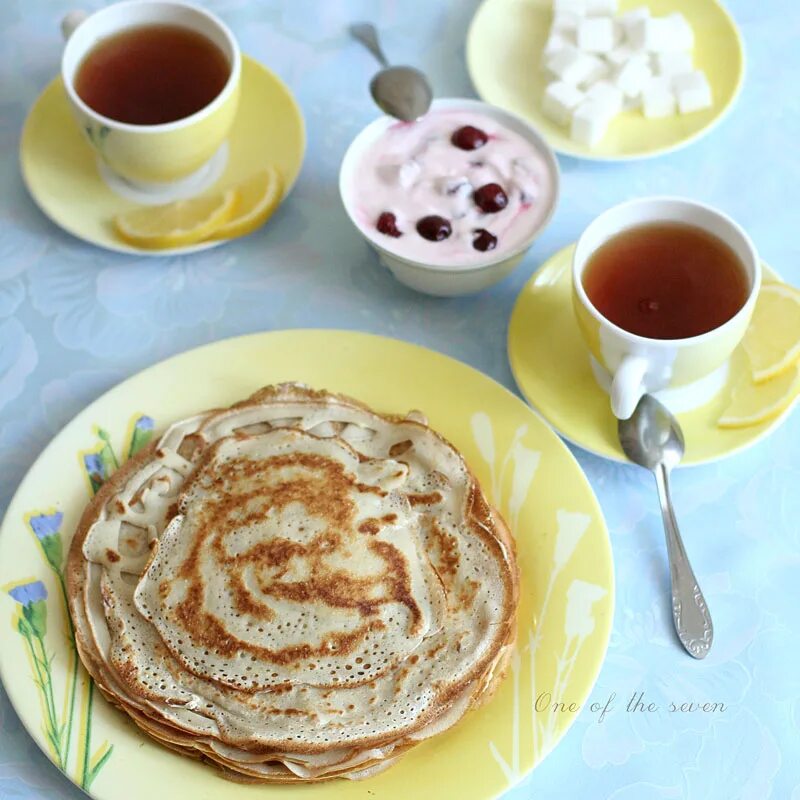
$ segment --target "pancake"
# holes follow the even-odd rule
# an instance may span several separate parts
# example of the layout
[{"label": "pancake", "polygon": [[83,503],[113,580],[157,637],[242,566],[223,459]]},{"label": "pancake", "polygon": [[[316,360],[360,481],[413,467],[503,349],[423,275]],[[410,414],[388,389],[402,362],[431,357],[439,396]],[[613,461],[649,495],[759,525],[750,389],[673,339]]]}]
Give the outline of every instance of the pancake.
[{"label": "pancake", "polygon": [[241,403],[175,423],[158,441],[129,461],[102,487],[82,517],[69,553],[68,592],[80,657],[104,694],[152,738],[173,749],[215,764],[226,777],[264,782],[362,778],[390,765],[419,741],[444,732],[495,691],[515,640],[518,582],[512,536],[456,449],[414,412],[405,417],[382,415],[349,398],[293,384],[266,387]]}]

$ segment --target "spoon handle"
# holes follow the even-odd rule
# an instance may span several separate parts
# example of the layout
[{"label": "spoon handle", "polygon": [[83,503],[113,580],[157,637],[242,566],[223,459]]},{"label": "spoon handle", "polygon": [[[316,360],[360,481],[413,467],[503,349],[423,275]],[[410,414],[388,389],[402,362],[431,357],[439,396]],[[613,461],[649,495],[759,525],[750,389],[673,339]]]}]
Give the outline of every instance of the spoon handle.
[{"label": "spoon handle", "polygon": [[384,54],[379,44],[377,31],[373,24],[367,23],[361,23],[350,25],[349,30],[352,37],[363,44],[384,67],[388,67],[389,63]]},{"label": "spoon handle", "polygon": [[713,625],[708,607],[689,562],[681,537],[672,504],[669,487],[669,472],[662,463],[654,471],[657,484],[666,537],[671,579],[673,619],[679,640],[690,655],[698,659],[704,658],[710,650],[713,639]]}]

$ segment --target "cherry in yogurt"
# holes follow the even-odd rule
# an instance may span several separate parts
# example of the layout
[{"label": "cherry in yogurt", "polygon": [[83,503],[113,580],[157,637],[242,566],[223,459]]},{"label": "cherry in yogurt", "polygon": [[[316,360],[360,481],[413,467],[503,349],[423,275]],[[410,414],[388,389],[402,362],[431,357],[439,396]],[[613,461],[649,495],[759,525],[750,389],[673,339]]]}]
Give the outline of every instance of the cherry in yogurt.
[{"label": "cherry in yogurt", "polygon": [[422,218],[416,223],[416,228],[420,236],[430,241],[441,241],[446,239],[452,234],[452,227],[450,222],[443,217],[436,215],[430,215]]},{"label": "cherry in yogurt", "polygon": [[397,222],[395,214],[388,212],[382,212],[378,218],[376,225],[378,231],[383,234],[395,238],[402,236],[402,233],[397,226]]},{"label": "cherry in yogurt", "polygon": [[451,143],[456,147],[462,150],[468,151],[477,149],[485,145],[488,140],[488,135],[483,131],[475,126],[465,125],[456,130],[451,137]]},{"label": "cherry in yogurt", "polygon": [[473,195],[473,199],[476,205],[485,213],[496,213],[504,209],[508,204],[508,197],[502,187],[496,183],[490,183],[482,186],[475,191]]},{"label": "cherry in yogurt", "polygon": [[492,250],[497,246],[497,237],[485,229],[476,229],[473,233],[473,239],[472,244],[473,248],[479,251],[484,252]]}]

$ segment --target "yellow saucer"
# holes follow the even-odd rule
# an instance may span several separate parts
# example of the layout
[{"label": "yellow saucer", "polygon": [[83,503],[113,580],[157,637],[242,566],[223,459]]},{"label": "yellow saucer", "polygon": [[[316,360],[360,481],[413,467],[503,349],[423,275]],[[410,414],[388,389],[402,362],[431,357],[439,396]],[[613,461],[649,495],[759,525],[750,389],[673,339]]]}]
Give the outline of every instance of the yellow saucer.
[{"label": "yellow saucer", "polygon": [[[599,456],[622,462],[627,462],[617,440],[616,421],[611,412],[608,395],[597,385],[590,367],[588,351],[581,338],[573,312],[571,294],[571,264],[574,245],[570,245],[554,255],[535,273],[522,290],[516,302],[509,325],[508,350],[511,369],[522,394],[559,434],[574,444]],[[756,426],[739,429],[721,429],[715,424],[728,401],[729,389],[724,388],[713,400],[700,408],[678,415],[686,442],[686,453],[682,465],[694,465],[715,461],[753,445],[779,426],[787,416],[790,409],[778,417]],[[750,367],[741,346],[731,358],[728,385],[733,386]],[[781,279],[768,267],[762,264],[764,279],[775,281]]]},{"label": "yellow saucer", "polygon": [[592,149],[570,139],[567,131],[543,115],[540,102],[547,80],[540,67],[540,60],[551,22],[552,0],[485,0],[474,16],[467,38],[467,66],[475,89],[483,99],[519,115],[533,124],[557,152],[585,159],[615,161],[652,157],[683,147],[706,133],[730,110],[740,90],[744,74],[744,55],[742,39],[735,23],[721,4],[713,0],[620,0],[621,12],[646,4],[655,16],[681,11],[695,30],[694,65],[705,72],[712,88],[714,106],[707,110],[660,119],[646,119],[639,110],[625,112],[614,120],[602,141]]},{"label": "yellow saucer", "polygon": [[[66,231],[87,242],[118,252],[162,256],[193,252],[220,245],[222,241],[209,241],[186,247],[155,251],[140,249],[119,240],[110,223],[116,214],[134,207],[134,203],[115,194],[100,177],[95,156],[79,129],[71,113],[60,78],[55,78],[42,93],[28,115],[21,138],[20,159],[23,178],[32,197],[44,214]],[[305,127],[300,109],[288,88],[275,74],[253,59],[245,56],[242,62],[242,87],[240,103],[228,143],[228,160],[224,172],[213,188],[226,188],[242,181],[261,168],[273,164],[281,171],[287,195],[301,169],[305,148]]]}]

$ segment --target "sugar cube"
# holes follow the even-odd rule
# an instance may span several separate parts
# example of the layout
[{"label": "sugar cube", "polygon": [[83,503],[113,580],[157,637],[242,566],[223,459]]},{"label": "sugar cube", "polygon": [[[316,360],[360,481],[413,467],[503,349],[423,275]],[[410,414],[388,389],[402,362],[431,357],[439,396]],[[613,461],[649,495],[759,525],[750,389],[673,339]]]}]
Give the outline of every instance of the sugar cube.
[{"label": "sugar cube", "polygon": [[642,20],[633,26],[630,34],[632,39],[645,49],[652,52],[661,52],[678,49],[675,44],[674,31],[674,26],[672,21],[665,17],[656,17]]},{"label": "sugar cube", "polygon": [[559,51],[564,49],[569,46],[574,47],[574,37],[567,33],[552,30],[543,49],[545,60]]},{"label": "sugar cube", "polygon": [[584,19],[582,16],[571,11],[556,11],[551,26],[551,30],[564,33],[568,32],[575,33],[578,27],[579,22]]},{"label": "sugar cube", "polygon": [[632,24],[628,32],[629,39],[634,45],[655,53],[692,49],[693,45],[693,33],[691,27],[682,15],[674,14],[666,17],[657,17],[641,19]]},{"label": "sugar cube", "polygon": [[586,93],[586,100],[597,104],[606,110],[610,117],[616,116],[622,111],[623,103],[623,93],[619,88],[607,80],[600,80],[593,84]]},{"label": "sugar cube", "polygon": [[581,20],[577,28],[577,44],[580,49],[588,52],[603,53],[608,52],[613,49],[615,40],[613,20],[609,17],[588,17]]},{"label": "sugar cube", "polygon": [[701,110],[712,106],[713,101],[711,88],[704,73],[698,70],[674,76],[672,80],[672,86],[677,97],[678,107],[682,114]]},{"label": "sugar cube", "polygon": [[601,15],[608,15],[615,14],[618,9],[618,5],[617,0],[587,0],[586,7],[587,14],[592,16]]},{"label": "sugar cube", "polygon": [[641,105],[644,116],[649,119],[657,118],[661,118],[674,115],[676,110],[676,104],[675,95],[670,91],[664,93],[646,90],[641,96]]},{"label": "sugar cube", "polygon": [[620,15],[618,18],[623,27],[627,36],[629,37],[631,28],[641,21],[650,17],[651,13],[649,7],[641,6]]},{"label": "sugar cube", "polygon": [[582,16],[586,14],[587,0],[553,0],[553,9],[554,13],[566,11],[572,12]]},{"label": "sugar cube", "polygon": [[590,54],[584,53],[573,47],[568,46],[549,57],[546,63],[547,68],[557,77],[568,84],[577,85],[583,82],[603,67],[602,62],[596,57]]},{"label": "sugar cube", "polygon": [[643,88],[641,96],[642,108],[645,118],[656,118],[675,115],[676,101],[671,85],[670,79],[666,77],[653,77]]},{"label": "sugar cube", "polygon": [[613,81],[616,86],[628,97],[635,97],[639,95],[647,82],[653,76],[649,66],[646,56],[636,55],[625,63],[616,74]]},{"label": "sugar cube", "polygon": [[623,44],[627,37],[624,27],[618,18],[612,18],[613,26],[613,32],[614,46],[615,48]]},{"label": "sugar cube", "polygon": [[653,75],[646,83],[642,91],[655,91],[659,92],[668,91],[672,91],[673,83],[670,77]]},{"label": "sugar cube", "polygon": [[606,59],[612,67],[619,68],[635,55],[635,51],[627,44],[621,44],[604,55]]},{"label": "sugar cube", "polygon": [[641,94],[634,97],[625,96],[623,102],[623,110],[626,111],[637,110],[641,107],[642,103],[642,99]]},{"label": "sugar cube", "polygon": [[561,78],[563,73],[571,69],[573,65],[579,58],[582,55],[576,47],[569,44],[545,59],[545,68],[556,77]]},{"label": "sugar cube", "polygon": [[692,50],[694,46],[694,33],[690,24],[683,14],[676,12],[666,17],[672,28],[672,35],[674,42],[674,49],[679,50]]},{"label": "sugar cube", "polygon": [[545,115],[559,125],[565,125],[569,122],[572,112],[584,99],[584,92],[571,85],[558,80],[548,85],[543,96],[542,109]]},{"label": "sugar cube", "polygon": [[610,121],[610,117],[605,109],[595,102],[584,100],[573,113],[570,134],[572,139],[580,143],[591,147],[598,143],[605,133]]},{"label": "sugar cube", "polygon": [[585,77],[580,83],[582,88],[586,89],[598,81],[607,78],[611,72],[611,68],[605,61],[600,58],[596,58],[592,67],[587,72]]},{"label": "sugar cube", "polygon": [[671,77],[675,75],[691,72],[693,68],[693,61],[690,52],[678,51],[658,53],[654,56],[656,74],[665,77]]}]

